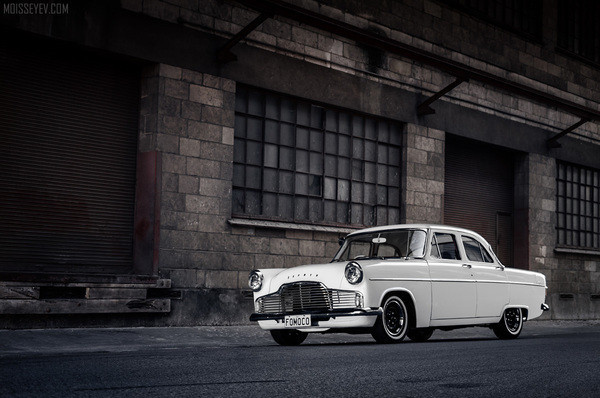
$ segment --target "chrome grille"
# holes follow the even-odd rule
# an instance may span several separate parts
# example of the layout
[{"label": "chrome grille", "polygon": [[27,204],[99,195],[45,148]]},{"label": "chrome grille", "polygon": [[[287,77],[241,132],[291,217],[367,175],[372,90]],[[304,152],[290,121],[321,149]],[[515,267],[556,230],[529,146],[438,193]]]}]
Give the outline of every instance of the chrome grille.
[{"label": "chrome grille", "polygon": [[326,289],[321,283],[313,282],[299,282],[297,283],[287,284],[282,286],[277,293],[264,296],[257,300],[257,308],[259,313],[269,313],[278,314],[297,313],[311,311],[326,311],[338,309],[356,308],[356,298],[357,292],[331,289]]}]

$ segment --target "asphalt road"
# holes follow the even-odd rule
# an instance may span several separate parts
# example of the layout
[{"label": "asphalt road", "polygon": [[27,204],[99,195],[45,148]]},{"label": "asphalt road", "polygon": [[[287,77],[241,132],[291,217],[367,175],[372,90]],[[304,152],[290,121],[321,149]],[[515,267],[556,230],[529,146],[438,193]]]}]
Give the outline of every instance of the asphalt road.
[{"label": "asphalt road", "polygon": [[370,336],[330,335],[311,335],[300,347],[281,347],[272,342],[268,334],[252,327],[72,330],[37,331],[0,331],[0,397],[7,397],[167,397],[373,397],[600,397],[600,322],[579,323],[531,322],[516,341],[499,341],[489,330],[473,328],[450,332],[437,331],[430,342],[375,345]]}]

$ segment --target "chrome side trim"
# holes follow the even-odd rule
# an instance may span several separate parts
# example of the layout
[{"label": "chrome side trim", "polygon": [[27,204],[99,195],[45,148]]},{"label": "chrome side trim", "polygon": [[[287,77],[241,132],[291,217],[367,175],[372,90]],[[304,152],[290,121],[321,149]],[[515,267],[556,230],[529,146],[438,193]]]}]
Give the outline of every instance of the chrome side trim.
[{"label": "chrome side trim", "polygon": [[430,282],[434,280],[423,278],[369,278],[370,281],[417,281]]},{"label": "chrome side trim", "polygon": [[369,278],[370,281],[400,281],[423,282],[441,282],[464,283],[485,283],[521,285],[541,287],[545,287],[547,286],[529,282],[505,281],[487,280],[465,279],[439,279],[417,278]]}]

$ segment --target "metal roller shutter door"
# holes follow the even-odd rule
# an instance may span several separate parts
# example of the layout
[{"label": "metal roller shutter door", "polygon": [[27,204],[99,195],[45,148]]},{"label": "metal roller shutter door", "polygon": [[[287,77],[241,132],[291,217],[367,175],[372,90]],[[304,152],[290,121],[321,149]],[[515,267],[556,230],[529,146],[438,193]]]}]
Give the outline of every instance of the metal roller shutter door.
[{"label": "metal roller shutter door", "polygon": [[2,153],[0,168],[0,271],[95,273],[130,273],[132,266],[132,248],[137,142],[137,133],[140,75],[138,66],[71,48],[62,48],[50,43],[23,38],[0,45],[0,146]]},{"label": "metal roller shutter door", "polygon": [[446,150],[444,212],[444,223],[469,229],[478,232],[491,244],[501,261],[507,265],[513,265],[513,232],[514,172],[514,157],[512,153],[492,146],[447,135]]}]

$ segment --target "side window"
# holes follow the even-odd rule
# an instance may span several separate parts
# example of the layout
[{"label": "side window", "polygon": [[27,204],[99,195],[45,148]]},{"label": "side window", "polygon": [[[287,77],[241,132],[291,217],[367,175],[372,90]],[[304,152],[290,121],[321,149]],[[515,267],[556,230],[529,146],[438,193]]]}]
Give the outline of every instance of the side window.
[{"label": "side window", "polygon": [[462,240],[467,257],[470,261],[483,262],[493,263],[493,259],[486,249],[480,243],[474,239],[466,236],[462,236]]},{"label": "side window", "polygon": [[460,257],[454,236],[455,235],[444,233],[434,233],[432,240],[431,253],[430,251],[431,256],[435,258],[456,260],[460,259]]}]

